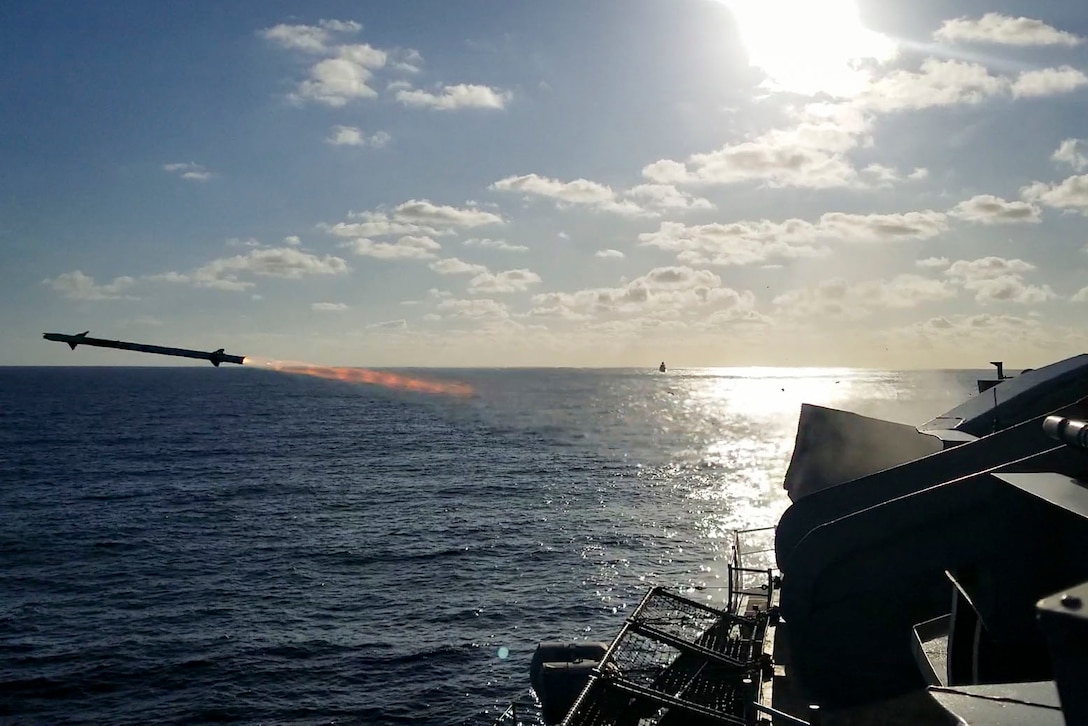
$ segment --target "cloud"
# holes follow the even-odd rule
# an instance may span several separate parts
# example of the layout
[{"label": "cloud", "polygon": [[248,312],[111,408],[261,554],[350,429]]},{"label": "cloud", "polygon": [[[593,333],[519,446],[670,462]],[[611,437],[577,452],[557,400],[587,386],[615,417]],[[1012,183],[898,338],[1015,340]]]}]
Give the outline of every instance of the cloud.
[{"label": "cloud", "polygon": [[1021,304],[1035,304],[1058,298],[1049,285],[1036,286],[1027,284],[1017,276],[1004,276],[996,278],[966,282],[966,288],[976,293],[975,300],[981,304],[987,304],[997,302],[1009,302]]},{"label": "cloud", "polygon": [[453,233],[459,229],[467,229],[496,224],[502,224],[506,221],[499,215],[472,207],[460,208],[435,204],[427,200],[412,199],[399,205],[390,212],[380,210],[351,213],[349,217],[364,221],[321,226],[331,234],[342,237],[366,238],[409,234],[435,236]]},{"label": "cloud", "polygon": [[417,50],[408,48],[409,49],[399,49],[392,54],[391,67],[399,71],[414,74],[421,72],[424,61],[421,55]]},{"label": "cloud", "polygon": [[326,142],[332,145],[359,146],[367,146],[373,148],[381,148],[387,145],[392,137],[384,131],[379,131],[368,138],[358,127],[337,125],[332,127],[330,135],[326,138]]},{"label": "cloud", "polygon": [[479,319],[505,319],[510,316],[504,304],[489,298],[467,299],[456,299],[448,298],[439,301],[434,308],[445,317]]},{"label": "cloud", "polygon": [[405,330],[409,327],[407,321],[403,319],[398,319],[396,320],[385,321],[366,325],[366,329],[377,330]]},{"label": "cloud", "polygon": [[315,311],[324,312],[336,312],[348,310],[348,306],[344,303],[316,302],[311,304],[311,309]]},{"label": "cloud", "polygon": [[729,266],[765,264],[775,260],[822,256],[829,252],[822,244],[833,242],[868,243],[883,243],[913,239],[927,239],[938,235],[947,229],[947,217],[944,213],[926,210],[914,212],[863,215],[834,212],[825,213],[814,223],[799,219],[791,219],[780,222],[756,220],[688,226],[674,221],[662,222],[658,231],[639,234],[640,244],[678,253],[678,261],[691,265],[706,264]]},{"label": "cloud", "polygon": [[511,99],[510,92],[497,90],[485,85],[467,84],[459,84],[450,86],[443,86],[436,94],[417,89],[396,91],[395,99],[406,106],[450,110],[469,108],[503,109]]},{"label": "cloud", "polygon": [[707,199],[697,197],[677,189],[673,184],[639,184],[626,191],[623,196],[632,198],[641,205],[668,211],[705,210],[715,209],[714,205]]},{"label": "cloud", "polygon": [[1088,286],[1086,286],[1077,291],[1070,299],[1074,302],[1088,302]]},{"label": "cloud", "polygon": [[354,21],[320,20],[317,26],[281,24],[260,30],[258,34],[265,39],[283,48],[311,53],[326,53],[336,34],[356,34],[362,29],[362,25]]},{"label": "cloud", "polygon": [[886,187],[908,180],[915,181],[928,177],[928,171],[919,167],[908,173],[874,161],[859,170],[849,156],[854,150],[873,146],[872,131],[876,117],[882,114],[979,103],[996,98],[1035,97],[1066,93],[1088,83],[1088,76],[1069,66],[1026,71],[1014,77],[993,74],[981,63],[949,59],[925,58],[917,70],[896,69],[879,76],[872,75],[866,85],[848,101],[833,103],[810,103],[793,112],[796,123],[727,143],[713,151],[693,154],[685,160],[660,159],[643,166],[642,177],[658,185],[727,185],[753,181],[769,188],[807,188],[814,189]]},{"label": "cloud", "polygon": [[210,171],[201,165],[191,162],[185,162],[183,163],[174,163],[164,164],[162,168],[169,173],[175,174],[185,180],[202,182],[210,179],[215,175]]},{"label": "cloud", "polygon": [[1057,184],[1051,185],[1041,182],[1035,182],[1021,189],[1022,196],[1027,200],[1040,203],[1053,208],[1077,210],[1083,214],[1088,212],[1088,174],[1068,177]]},{"label": "cloud", "polygon": [[339,44],[340,36],[357,34],[363,27],[355,21],[323,20],[317,25],[277,25],[258,32],[262,37],[280,47],[323,57],[309,66],[308,79],[300,82],[288,97],[293,103],[302,104],[311,101],[334,107],[342,106],[353,100],[377,97],[377,92],[369,85],[375,70],[385,66],[389,54],[366,44]]},{"label": "cloud", "polygon": [[603,249],[597,251],[593,256],[600,258],[615,258],[617,259],[626,257],[622,251],[611,249]]},{"label": "cloud", "polygon": [[1036,223],[1041,221],[1041,209],[1032,203],[1021,201],[1007,201],[993,195],[978,195],[956,205],[948,214],[964,220],[986,224],[1030,222]]},{"label": "cloud", "polygon": [[483,265],[465,262],[455,257],[442,259],[429,264],[430,269],[442,275],[471,274],[478,274],[488,272],[488,268]]},{"label": "cloud", "polygon": [[288,245],[295,246],[301,245],[301,239],[296,235],[291,235],[284,237],[283,242]]},{"label": "cloud", "polygon": [[523,252],[529,250],[528,246],[511,244],[503,240],[496,240],[484,238],[471,238],[463,241],[464,246],[474,246],[495,249],[503,251]]},{"label": "cloud", "polygon": [[402,260],[411,259],[422,260],[435,258],[437,250],[442,246],[427,236],[417,236],[407,235],[402,237],[394,243],[375,242],[364,238],[356,239],[343,243],[343,246],[350,248],[356,255],[372,257],[385,260]]},{"label": "cloud", "polygon": [[955,286],[947,282],[910,274],[902,274],[888,280],[865,281],[851,284],[842,279],[826,280],[812,287],[800,288],[775,297],[773,302],[781,314],[796,318],[819,317],[858,318],[867,316],[877,309],[904,309],[954,298],[957,294]]},{"label": "cloud", "polygon": [[1083,42],[1083,38],[1068,32],[1059,30],[1039,20],[1022,17],[1013,17],[990,11],[977,20],[964,17],[945,21],[934,34],[934,39],[945,42],[976,42],[1023,46],[1040,45],[1055,45],[1074,46]]},{"label": "cloud", "polygon": [[948,266],[950,262],[948,258],[944,257],[930,257],[916,261],[916,266],[923,268],[944,268]]},{"label": "cloud", "polygon": [[1070,138],[1062,141],[1058,149],[1052,154],[1051,159],[1057,162],[1066,164],[1070,166],[1076,171],[1085,171],[1088,167],[1088,157],[1083,150],[1086,144],[1085,140]]},{"label": "cloud", "polygon": [[154,277],[158,279],[172,279],[178,282],[189,282],[199,287],[237,291],[253,287],[254,283],[240,279],[238,275],[250,275],[291,279],[299,279],[309,276],[341,275],[351,271],[346,261],[341,258],[329,255],[322,257],[304,252],[294,247],[256,249],[246,254],[213,260],[199,268],[191,275],[181,275],[177,273],[168,273]]},{"label": "cloud", "polygon": [[815,228],[820,237],[850,242],[885,242],[908,239],[927,239],[937,236],[947,229],[947,218],[944,213],[931,210],[900,213],[863,215],[832,212],[823,214]]},{"label": "cloud", "polygon": [[922,63],[918,72],[900,69],[875,80],[858,96],[857,103],[867,110],[885,113],[901,110],[915,110],[941,106],[977,103],[1005,92],[1011,84],[1008,78],[993,75],[981,64],[955,60],[941,60],[927,57]]},{"label": "cloud", "polygon": [[1034,304],[1057,298],[1057,296],[1049,285],[1036,286],[1028,284],[1022,279],[1022,274],[1035,270],[1035,266],[1021,259],[1009,259],[993,256],[971,260],[960,260],[954,263],[945,271],[945,275],[962,285],[966,289],[974,292],[976,301],[982,304],[998,302],[1010,302],[1022,304]]},{"label": "cloud", "polygon": [[296,92],[289,98],[296,103],[313,101],[334,107],[341,107],[353,100],[377,97],[377,92],[368,84],[373,76],[373,69],[384,67],[386,60],[386,53],[365,44],[338,46],[335,57],[322,59],[310,68],[310,79],[299,83]]},{"label": "cloud", "polygon": [[42,280],[42,284],[48,285],[54,290],[62,294],[65,298],[73,300],[94,301],[128,298],[123,292],[132,287],[135,282],[134,278],[126,276],[115,277],[110,283],[100,284],[96,283],[93,277],[89,276],[78,270],[67,273],[63,273],[54,278]]},{"label": "cloud", "polygon": [[409,223],[439,227],[448,227],[471,228],[493,224],[500,224],[504,221],[500,215],[480,210],[473,207],[461,208],[435,204],[427,200],[416,200],[412,199],[394,208],[393,219]]},{"label": "cloud", "polygon": [[1082,72],[1069,66],[1064,66],[1057,68],[1048,68],[1020,73],[1011,87],[1013,97],[1030,97],[1051,95],[1070,92],[1088,83],[1088,77]]},{"label": "cloud", "polygon": [[226,246],[231,247],[236,247],[255,248],[260,247],[260,242],[255,238],[250,237],[245,239],[237,238],[228,238],[226,241]]},{"label": "cloud", "polygon": [[860,110],[845,104],[810,104],[798,115],[797,124],[790,128],[770,130],[747,140],[724,145],[715,151],[693,154],[684,162],[662,159],[646,165],[642,170],[643,177],[656,184],[705,184],[720,185],[751,181],[761,182],[770,187],[832,188],[864,185],[846,154],[867,139],[872,121]]},{"label": "cloud", "polygon": [[[737,222],[728,224],[716,223],[689,226],[673,221],[662,222],[657,232],[642,233],[638,237],[640,244],[676,253],[678,261],[692,265],[736,266],[762,264],[776,260],[825,255],[827,250],[800,241],[796,236],[802,228],[811,231],[813,225],[799,220],[790,220],[784,223],[776,223],[763,220]],[[792,233],[795,239],[788,239]]]},{"label": "cloud", "polygon": [[539,284],[542,280],[537,274],[527,269],[515,269],[497,273],[483,272],[475,276],[469,283],[469,292],[473,294],[496,293],[513,293],[526,291],[532,285]]},{"label": "cloud", "polygon": [[740,292],[722,286],[721,278],[712,272],[683,266],[660,267],[619,287],[586,289],[571,293],[557,292],[542,293],[533,296],[531,314],[535,316],[575,320],[628,315],[652,315],[669,317],[697,312],[702,315],[709,311],[739,308],[751,311],[755,306],[754,296],[749,292]]},{"label": "cloud", "polygon": [[489,185],[492,190],[515,192],[520,192],[529,196],[539,196],[553,199],[562,205],[579,205],[599,210],[622,214],[636,215],[645,214],[644,210],[632,201],[619,199],[611,187],[582,178],[565,182],[531,173],[526,175],[506,177]]},{"label": "cloud", "polygon": [[1035,266],[1021,259],[1008,259],[992,256],[971,260],[959,260],[949,266],[945,273],[948,276],[966,282],[998,278],[1013,275],[1017,275],[1034,270]]},{"label": "cloud", "polygon": [[569,182],[563,182],[533,174],[507,177],[491,184],[489,188],[504,191],[520,191],[527,194],[545,196],[573,204],[602,204],[613,200],[616,196],[610,187],[584,179],[579,179]]}]

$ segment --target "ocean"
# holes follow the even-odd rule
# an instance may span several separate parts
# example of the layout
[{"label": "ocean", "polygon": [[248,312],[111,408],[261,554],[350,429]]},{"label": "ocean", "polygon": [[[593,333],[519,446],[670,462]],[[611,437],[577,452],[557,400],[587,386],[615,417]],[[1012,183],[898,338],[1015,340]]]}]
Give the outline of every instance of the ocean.
[{"label": "ocean", "polygon": [[972,395],[978,371],[906,372],[829,369],[503,369],[398,371],[403,375],[471,386],[471,395],[418,392],[258,369],[173,368],[0,368],[0,724],[485,724],[528,687],[528,663],[539,640],[610,640],[650,585],[669,585],[720,604],[733,529],[773,525],[788,503],[782,487],[801,402],[819,403],[918,425]]}]

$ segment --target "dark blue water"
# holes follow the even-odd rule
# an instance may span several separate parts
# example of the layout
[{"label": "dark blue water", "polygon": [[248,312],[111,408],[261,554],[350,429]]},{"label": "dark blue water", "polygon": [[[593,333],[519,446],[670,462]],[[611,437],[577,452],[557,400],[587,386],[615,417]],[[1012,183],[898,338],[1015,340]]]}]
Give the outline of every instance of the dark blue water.
[{"label": "dark blue water", "polygon": [[894,409],[921,401],[934,416],[964,396],[972,376],[939,379],[901,374],[840,371],[819,373],[586,371],[430,371],[428,377],[472,383],[477,393],[469,398],[409,393],[257,370],[190,368],[0,368],[0,722],[7,724],[267,723],[286,724],[458,724],[478,720],[526,687],[528,661],[539,639],[609,639],[649,584],[710,587],[722,584],[730,528],[773,523],[786,503],[780,488],[801,398],[848,407],[852,401]]}]

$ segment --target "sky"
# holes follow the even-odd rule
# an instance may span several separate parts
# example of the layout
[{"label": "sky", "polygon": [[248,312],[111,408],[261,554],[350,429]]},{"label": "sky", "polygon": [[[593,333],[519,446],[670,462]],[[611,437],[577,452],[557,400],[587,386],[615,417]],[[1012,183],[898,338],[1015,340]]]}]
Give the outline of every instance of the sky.
[{"label": "sky", "polygon": [[1079,0],[1016,3],[999,0],[492,0],[145,2],[140,0],[48,1],[5,5],[0,26],[0,365],[131,365],[157,362],[115,350],[77,349],[41,340],[42,332],[91,332],[92,336],[331,365],[387,367],[526,366],[849,366],[887,368],[1033,367],[1088,350],[1088,5]]}]

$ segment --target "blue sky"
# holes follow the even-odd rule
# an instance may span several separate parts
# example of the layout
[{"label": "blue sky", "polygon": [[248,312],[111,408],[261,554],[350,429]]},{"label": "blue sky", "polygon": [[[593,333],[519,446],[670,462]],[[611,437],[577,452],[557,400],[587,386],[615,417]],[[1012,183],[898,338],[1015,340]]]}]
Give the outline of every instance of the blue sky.
[{"label": "blue sky", "polygon": [[380,366],[596,366],[827,365],[890,367],[981,367],[994,358],[1022,368],[1088,350],[1088,126],[1088,7],[1079,2],[934,2],[822,0],[658,0],[290,3],[253,2],[37,2],[8,7],[0,28],[0,149],[0,364],[144,364],[121,351],[79,350],[41,341],[41,332],[66,332],[337,365]]}]

